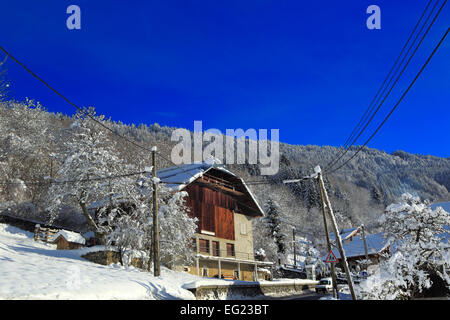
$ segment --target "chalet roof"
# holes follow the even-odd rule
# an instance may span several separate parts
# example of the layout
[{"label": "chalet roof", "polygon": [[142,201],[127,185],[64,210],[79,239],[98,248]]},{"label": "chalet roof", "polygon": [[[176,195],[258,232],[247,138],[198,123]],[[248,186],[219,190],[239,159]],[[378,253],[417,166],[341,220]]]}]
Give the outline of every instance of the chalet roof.
[{"label": "chalet roof", "polygon": [[[383,233],[377,233],[375,234],[366,234],[366,240],[368,252],[369,255],[377,254],[384,250],[387,246],[387,240],[384,238]],[[347,243],[343,244],[344,253],[347,258],[360,256],[364,257],[365,255],[364,242],[361,236],[355,236],[352,241]],[[336,258],[340,259],[339,249],[335,248],[334,247],[333,252]],[[322,259],[325,260],[328,254]]]},{"label": "chalet roof", "polygon": [[264,211],[258,203],[255,197],[246,184],[244,180],[225,168],[224,165],[211,162],[200,162],[202,163],[184,164],[163,169],[157,171],[157,176],[161,182],[166,184],[165,186],[174,190],[181,190],[199,178],[212,169],[218,170],[225,174],[233,177],[241,182],[246,191],[250,196],[262,217],[264,215]]},{"label": "chalet roof", "polygon": [[202,162],[203,163],[183,164],[163,169],[157,171],[157,176],[168,188],[180,190],[202,176],[213,167],[217,169],[225,172],[234,176],[235,175],[221,166],[213,164]]},{"label": "chalet roof", "polygon": [[[359,230],[359,227],[355,227],[353,228],[342,230],[338,233],[340,234],[342,240],[345,240],[357,234]],[[331,240],[335,240],[335,235],[332,231],[330,234],[330,238]]]},{"label": "chalet roof", "polygon": [[[160,182],[165,184],[165,187],[174,191],[180,191],[193,182],[204,175],[206,173],[211,170],[217,170],[239,181],[250,197],[258,213],[262,216],[264,216],[264,211],[258,203],[255,197],[246,184],[244,180],[225,168],[224,165],[211,162],[200,162],[202,163],[182,164],[162,169],[157,171],[157,176]],[[89,205],[89,209],[95,209],[105,205],[110,199],[106,198],[95,202]],[[114,199],[120,202],[121,196],[117,194],[113,195]]]},{"label": "chalet roof", "polygon": [[60,230],[54,235],[53,240],[54,241],[59,237],[61,236],[65,238],[68,242],[83,244],[85,244],[85,238],[80,234],[75,232],[64,230]]}]

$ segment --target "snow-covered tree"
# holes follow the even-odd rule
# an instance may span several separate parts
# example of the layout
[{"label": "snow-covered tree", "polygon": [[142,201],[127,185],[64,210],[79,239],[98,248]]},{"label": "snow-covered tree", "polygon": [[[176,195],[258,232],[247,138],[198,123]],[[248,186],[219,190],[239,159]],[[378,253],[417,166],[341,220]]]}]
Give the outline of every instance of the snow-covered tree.
[{"label": "snow-covered tree", "polygon": [[66,144],[67,150],[57,173],[57,177],[49,189],[48,193],[49,209],[51,215],[50,222],[56,218],[62,204],[72,204],[80,208],[91,229],[101,241],[102,238],[98,224],[88,211],[90,204],[94,202],[115,194],[116,189],[127,180],[120,178],[110,178],[123,174],[126,168],[116,154],[103,129],[88,116],[94,117],[99,121],[103,121],[103,116],[96,116],[93,107],[76,114],[76,121],[71,125],[72,137]]},{"label": "snow-covered tree", "polygon": [[269,198],[264,205],[266,216],[262,219],[267,225],[268,236],[273,239],[277,247],[277,252],[280,256],[285,254],[287,246],[286,244],[287,236],[282,227],[282,222],[281,218],[282,214],[281,209],[277,202],[273,199]]},{"label": "snow-covered tree", "polygon": [[[9,188],[2,189],[1,195],[8,200],[18,204],[27,201],[31,202],[35,207],[39,207],[45,194],[47,187],[44,182],[44,177],[49,176],[51,163],[50,152],[56,148],[54,144],[55,130],[50,124],[51,117],[44,109],[42,105],[31,100],[27,99],[24,103],[19,103],[14,101],[0,102],[0,182]],[[24,187],[25,193],[21,193],[22,197],[15,197],[19,179]]]},{"label": "snow-covered tree", "polygon": [[138,256],[150,267],[152,236],[152,200],[151,196],[152,186],[146,177],[141,176],[128,178],[127,181],[116,188],[117,193],[97,203],[96,207],[98,211],[97,215],[98,219],[98,227],[105,236],[106,245],[115,247],[119,252],[122,265],[129,265],[132,259]]},{"label": "snow-covered tree", "polygon": [[296,239],[296,255],[298,255],[298,260],[304,264],[305,265],[313,264],[317,265],[321,265],[322,263],[322,256],[318,250],[315,247],[311,241],[303,237],[298,238],[300,239]]},{"label": "snow-covered tree", "polygon": [[[118,249],[122,258],[122,263],[129,264],[132,258],[139,257],[150,268],[152,256],[153,228],[153,180],[146,177],[140,177],[137,181],[122,185],[117,189],[119,193],[114,196],[100,209],[99,216],[100,227],[106,235],[107,245],[112,245]],[[192,243],[196,228],[196,218],[188,217],[188,209],[185,203],[186,192],[173,192],[165,187],[164,184],[158,184],[159,227],[160,241],[160,254],[161,260],[166,266],[171,267],[178,263],[190,263],[193,256]]]},{"label": "snow-covered tree", "polygon": [[269,261],[277,263],[279,258],[278,252],[278,248],[274,240],[270,235],[270,231],[266,222],[262,219],[256,219],[254,222],[253,230],[258,230],[254,234],[254,241],[255,257],[264,261]]},{"label": "snow-covered tree", "polygon": [[5,64],[7,60],[7,56],[5,56],[0,62],[0,102],[6,100],[10,85],[6,78],[6,69]]},{"label": "snow-covered tree", "polygon": [[449,288],[450,284],[448,253],[450,249],[448,241],[449,237],[450,215],[441,208],[433,210],[427,201],[421,202],[419,198],[408,194],[402,194],[402,202],[388,206],[381,220],[385,227],[385,235],[392,249],[392,256],[380,264],[380,272],[370,277],[362,286],[365,297],[379,299],[407,299],[417,297],[426,289],[430,288],[433,284],[433,279],[442,283]]},{"label": "snow-covered tree", "polygon": [[162,204],[159,205],[160,237],[161,241],[160,247],[161,251],[161,260],[169,267],[182,263],[191,262],[193,257],[194,252],[192,246],[192,242],[197,226],[196,222],[198,218],[191,218],[188,214],[189,210],[185,203],[186,192],[179,192],[173,193],[162,185],[158,188],[161,189],[160,194],[165,196],[162,197]]}]

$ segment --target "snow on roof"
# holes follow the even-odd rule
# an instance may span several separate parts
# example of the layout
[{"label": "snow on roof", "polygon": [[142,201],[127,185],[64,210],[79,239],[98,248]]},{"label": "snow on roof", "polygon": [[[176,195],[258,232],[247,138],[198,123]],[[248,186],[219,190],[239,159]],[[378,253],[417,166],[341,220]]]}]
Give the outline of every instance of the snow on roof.
[{"label": "snow on roof", "polygon": [[[251,191],[245,183],[243,179],[237,176],[232,172],[226,169],[223,164],[217,163],[217,161],[211,160],[204,161],[206,162],[187,164],[182,164],[158,170],[157,173],[157,177],[160,183],[164,183],[166,188],[175,191],[180,191],[188,185],[204,175],[208,171],[214,168],[232,176],[241,181],[244,187],[252,199],[262,216],[264,215],[264,211],[259,204]],[[109,197],[89,204],[88,209],[95,209],[105,205],[110,201]],[[116,201],[120,201],[120,195],[116,194],[112,196]]]},{"label": "snow on roof", "polygon": [[195,180],[200,177],[209,170],[214,167],[217,169],[225,171],[230,174],[235,175],[221,167],[213,164],[202,162],[203,163],[183,164],[163,169],[157,171],[157,175],[161,180],[161,182],[166,184],[166,188],[167,187],[171,189],[180,190]]},{"label": "snow on roof", "polygon": [[[374,254],[380,253],[384,249],[386,248],[387,244],[387,240],[384,238],[383,233],[378,233],[376,234],[366,234],[366,240],[368,253],[369,255]],[[365,256],[364,242],[361,236],[353,237],[353,240],[347,243],[343,244],[344,253],[347,258],[352,257]],[[336,247],[333,252],[336,258],[340,259],[340,255],[338,250]],[[328,254],[322,258],[325,260]]]},{"label": "snow on roof", "polygon": [[68,242],[78,243],[81,244],[85,244],[85,239],[81,234],[74,232],[65,230],[62,230],[58,231],[54,236],[53,241],[55,241],[59,236],[63,236]]},{"label": "snow on roof", "polygon": [[[359,228],[360,227],[355,227],[353,228],[342,230],[338,233],[340,234],[342,240],[344,240],[356,234]],[[335,236],[333,232],[331,233],[330,234],[330,238],[331,240],[335,240]]]},{"label": "snow on roof", "polygon": [[157,177],[160,178],[161,182],[166,184],[167,188],[175,190],[181,190],[188,185],[205,174],[208,171],[213,168],[226,173],[240,180],[255,204],[262,215],[264,215],[264,211],[257,201],[255,197],[246,184],[244,180],[225,168],[225,166],[214,161],[206,161],[206,162],[187,164],[183,164],[163,169],[157,171]]}]

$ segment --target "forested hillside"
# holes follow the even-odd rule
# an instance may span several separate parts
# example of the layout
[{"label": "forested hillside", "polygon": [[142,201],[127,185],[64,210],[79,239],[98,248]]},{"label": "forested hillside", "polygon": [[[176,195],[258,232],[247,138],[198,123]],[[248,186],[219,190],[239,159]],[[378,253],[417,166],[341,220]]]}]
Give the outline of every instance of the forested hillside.
[{"label": "forested hillside", "polygon": [[[0,209],[11,214],[35,216],[45,219],[48,197],[49,181],[54,178],[66,151],[66,142],[72,138],[72,124],[75,119],[67,115],[50,113],[37,103],[30,101],[24,103],[14,102],[0,102]],[[369,230],[377,228],[377,220],[386,206],[396,200],[402,193],[407,192],[432,201],[450,201],[450,158],[441,158],[432,156],[414,155],[400,150],[390,154],[374,149],[366,148],[352,161],[337,172],[325,176],[325,182],[341,228],[353,226],[365,223]],[[320,200],[315,180],[309,180],[294,184],[282,185],[281,180],[296,178],[311,174],[316,165],[324,166],[339,152],[338,148],[327,146],[309,146],[291,145],[280,143],[280,169],[277,175],[260,177],[258,165],[229,165],[230,169],[249,181],[266,181],[266,184],[248,183],[262,205],[270,197],[279,203],[282,211],[285,228],[295,225],[297,232],[314,240],[323,233],[323,222],[320,211]],[[170,140],[174,128],[157,125],[133,124],[129,125],[105,120],[104,124],[120,134],[132,139],[149,148],[157,144],[159,151],[169,159],[172,147],[175,143]],[[126,163],[142,169],[151,164],[151,155],[144,150],[139,149],[110,132],[106,132],[117,155]],[[84,224],[82,215],[74,208],[68,208],[59,217],[57,222],[78,228]],[[158,164],[160,168],[170,166],[170,162],[160,159]],[[97,130],[105,130],[99,126]]]}]

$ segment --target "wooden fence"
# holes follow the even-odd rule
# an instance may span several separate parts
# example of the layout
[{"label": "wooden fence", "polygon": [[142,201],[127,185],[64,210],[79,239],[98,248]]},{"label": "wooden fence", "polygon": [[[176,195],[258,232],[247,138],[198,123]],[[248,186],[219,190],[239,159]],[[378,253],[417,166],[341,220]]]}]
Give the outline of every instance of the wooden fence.
[{"label": "wooden fence", "polygon": [[54,236],[58,233],[59,230],[46,227],[42,227],[38,224],[35,225],[34,234],[34,240],[37,241],[50,242],[54,240]]}]

